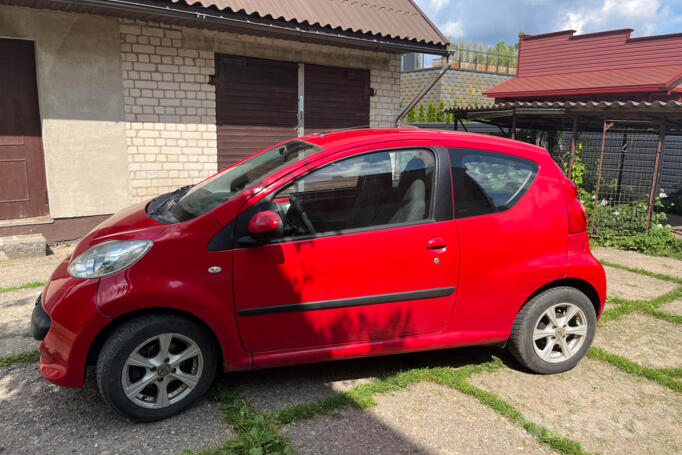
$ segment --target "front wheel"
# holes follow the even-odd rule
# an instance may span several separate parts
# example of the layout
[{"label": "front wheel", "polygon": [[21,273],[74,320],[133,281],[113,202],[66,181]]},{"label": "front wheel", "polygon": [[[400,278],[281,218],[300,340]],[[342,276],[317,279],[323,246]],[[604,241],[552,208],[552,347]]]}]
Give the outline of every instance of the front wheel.
[{"label": "front wheel", "polygon": [[563,372],[573,368],[586,353],[593,340],[597,322],[594,308],[588,297],[580,291],[571,287],[557,287],[544,292],[536,296],[519,311],[512,327],[508,348],[511,353],[522,365],[536,373],[546,374]]},{"label": "front wheel", "polygon": [[166,315],[146,315],[126,322],[115,329],[104,344],[97,361],[96,376],[99,389],[104,399],[116,412],[134,421],[152,421],[166,418],[178,413],[202,397],[208,389],[215,375],[217,359],[215,343],[204,327],[188,319]]}]

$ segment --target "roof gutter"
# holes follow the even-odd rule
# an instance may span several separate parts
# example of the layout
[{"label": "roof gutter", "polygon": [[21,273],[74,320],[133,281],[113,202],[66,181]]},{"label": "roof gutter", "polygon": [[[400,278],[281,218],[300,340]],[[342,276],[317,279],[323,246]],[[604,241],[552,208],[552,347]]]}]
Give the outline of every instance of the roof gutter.
[{"label": "roof gutter", "polygon": [[338,34],[334,35],[317,31],[311,31],[291,28],[270,23],[253,22],[248,19],[244,20],[237,19],[210,12],[208,9],[200,12],[195,9],[185,9],[172,6],[161,6],[133,0],[52,0],[52,2],[72,5],[77,9],[79,5],[85,5],[112,10],[142,14],[152,14],[158,16],[193,21],[197,24],[206,23],[230,26],[256,31],[280,34],[285,36],[301,38],[303,37],[336,45],[349,45],[379,50],[424,53],[439,55],[444,55],[448,54],[448,49],[438,49],[437,44],[433,47],[398,43],[373,39],[366,39]]},{"label": "roof gutter", "polygon": [[395,126],[399,126],[400,122],[423,98],[440,80],[449,70],[451,67],[449,60],[453,52],[449,52],[446,57],[445,65],[428,85],[423,88],[417,95],[395,119]]}]

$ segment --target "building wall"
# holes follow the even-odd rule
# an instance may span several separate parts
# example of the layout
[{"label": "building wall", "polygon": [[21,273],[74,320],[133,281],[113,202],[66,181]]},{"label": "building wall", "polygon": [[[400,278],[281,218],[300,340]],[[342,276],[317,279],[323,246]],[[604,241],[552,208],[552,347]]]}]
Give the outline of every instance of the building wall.
[{"label": "building wall", "polygon": [[[442,101],[447,109],[454,106],[464,107],[468,105],[475,106],[483,106],[493,104],[493,99],[487,97],[481,93],[511,76],[483,72],[463,71],[451,69],[445,75],[427,94],[422,101],[426,107],[430,102],[437,106]],[[438,68],[432,69],[401,73],[401,106],[407,106],[417,95],[437,74]]]},{"label": "building wall", "polygon": [[137,21],[120,20],[120,46],[124,95],[130,193],[132,202],[144,200],[182,185],[193,183],[216,172],[217,168],[217,148],[215,87],[209,84],[209,76],[215,73],[215,53],[239,55],[316,64],[370,69],[371,84],[378,94],[371,98],[370,119],[372,126],[388,126],[400,112],[400,55],[210,31]]},{"label": "building wall", "polygon": [[128,205],[127,162],[120,55],[119,36],[119,25],[116,19],[0,5],[0,38],[27,39],[35,42],[37,80],[50,214],[55,218],[110,214]]}]

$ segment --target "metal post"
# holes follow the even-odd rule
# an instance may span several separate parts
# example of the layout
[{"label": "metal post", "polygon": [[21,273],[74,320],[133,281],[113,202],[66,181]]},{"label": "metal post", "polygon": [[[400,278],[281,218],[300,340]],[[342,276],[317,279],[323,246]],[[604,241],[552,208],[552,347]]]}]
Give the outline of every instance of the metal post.
[{"label": "metal post", "polygon": [[570,153],[568,166],[567,173],[567,177],[572,180],[572,172],[576,156],[576,146],[577,132],[578,118],[577,116],[573,118],[572,133],[570,147]]},{"label": "metal post", "polygon": [[305,74],[305,63],[298,63],[298,89],[297,130],[297,134],[299,137],[305,135],[304,108],[304,102],[305,80],[304,82]]},{"label": "metal post", "polygon": [[593,204],[593,210],[591,223],[590,230],[590,236],[592,236],[594,232],[594,228],[596,223],[597,214],[599,203],[599,192],[601,180],[602,172],[602,167],[605,148],[605,138],[606,132],[615,124],[604,121],[601,149],[598,170],[595,192],[595,198]]},{"label": "metal post", "polygon": [[655,197],[661,158],[665,135],[665,124],[661,123],[659,130],[659,135],[656,156],[655,160],[648,206],[647,213],[646,229],[649,230],[651,226],[651,222]]},{"label": "metal post", "polygon": [[513,140],[515,139],[516,131],[516,116],[515,111],[512,116],[512,124],[510,132],[511,138]]},{"label": "metal post", "polygon": [[628,147],[627,143],[628,139],[628,134],[624,132],[621,145],[621,151],[620,155],[618,173],[616,191],[616,199],[619,203],[621,199],[622,187],[623,173],[624,171],[625,157]]}]

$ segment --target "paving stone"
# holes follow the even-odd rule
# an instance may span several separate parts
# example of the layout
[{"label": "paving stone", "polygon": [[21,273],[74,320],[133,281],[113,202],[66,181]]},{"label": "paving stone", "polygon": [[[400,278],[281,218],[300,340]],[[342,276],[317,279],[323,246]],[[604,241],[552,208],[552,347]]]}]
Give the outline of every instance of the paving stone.
[{"label": "paving stone", "polygon": [[385,357],[380,359],[363,359],[315,364],[265,370],[236,375],[237,390],[254,408],[258,412],[279,410],[295,404],[310,403],[348,390],[357,385],[367,383],[381,376],[401,369],[401,363],[404,359],[400,357]]},{"label": "paving stone", "polygon": [[0,454],[70,454],[75,453],[98,454],[155,454],[178,453],[185,449],[198,450],[219,446],[235,434],[224,420],[218,404],[203,401],[181,414],[159,422],[136,424],[123,419],[116,414],[101,400],[91,374],[83,389],[66,388],[53,385],[40,376],[36,363],[0,368],[0,401],[2,405],[2,418],[0,422]]},{"label": "paving stone", "polygon": [[595,257],[600,260],[634,268],[643,269],[655,273],[663,274],[679,278],[682,278],[682,261],[672,258],[651,256],[632,251],[624,251],[610,248],[598,247],[591,250]]},{"label": "paving stone", "polygon": [[6,337],[0,338],[0,357],[7,357],[22,353],[23,352],[37,350],[40,342],[30,337],[26,337],[22,335],[15,335]]},{"label": "paving stone", "polygon": [[41,291],[40,289],[25,289],[23,290],[10,292],[0,294],[0,339],[8,336],[17,335],[22,335],[30,331],[30,320],[33,308],[37,297]]},{"label": "paving stone", "polygon": [[633,300],[650,300],[674,290],[677,284],[671,282],[658,279],[620,269],[609,267],[605,267],[607,282],[607,295]]},{"label": "paving stone", "polygon": [[659,310],[673,314],[677,315],[682,316],[682,299],[678,299],[678,300],[665,304],[660,307],[659,306]]},{"label": "paving stone", "polygon": [[342,410],[338,415],[326,415],[285,426],[284,433],[289,437],[300,454],[333,454],[337,455],[374,454],[477,454],[485,453],[517,454],[547,454],[554,453],[550,448],[541,444],[521,427],[514,425],[495,411],[476,400],[455,390],[428,382],[421,382],[404,391],[376,396],[377,406],[361,411],[353,409]]},{"label": "paving stone", "polygon": [[610,321],[597,329],[594,345],[603,349],[608,352],[622,356],[644,366],[656,368],[671,367],[682,367],[682,355],[679,350],[682,343],[682,325],[670,322],[642,313],[637,312],[625,315]]},{"label": "paving stone", "polygon": [[52,248],[53,254],[41,257],[17,259],[6,261],[0,261],[0,288],[15,286],[19,286],[24,284],[37,281],[42,282],[47,281],[55,269],[75,248],[75,243],[68,246],[64,245]]},{"label": "paving stone", "polygon": [[623,372],[606,363],[590,359],[583,359],[575,368],[565,373],[553,375],[538,375],[507,368],[474,376],[470,380],[473,384],[496,394],[517,408],[527,419],[559,432],[563,435],[579,442],[586,451],[604,454],[670,454],[682,452],[682,432],[679,425],[682,420],[682,395],[651,381]]}]

